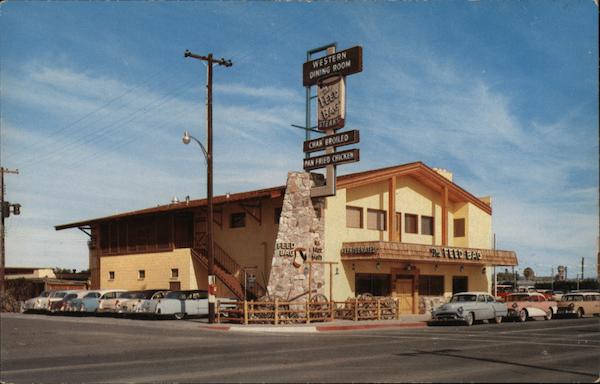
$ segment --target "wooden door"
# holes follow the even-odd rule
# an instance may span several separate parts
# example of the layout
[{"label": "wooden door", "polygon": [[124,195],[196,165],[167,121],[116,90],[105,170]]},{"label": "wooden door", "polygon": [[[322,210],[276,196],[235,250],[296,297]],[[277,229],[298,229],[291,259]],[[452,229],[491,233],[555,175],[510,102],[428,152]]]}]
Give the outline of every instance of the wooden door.
[{"label": "wooden door", "polygon": [[181,290],[181,283],[179,282],[175,282],[171,281],[173,282],[169,282],[169,290],[172,291],[177,291]]},{"label": "wooden door", "polygon": [[396,280],[395,288],[396,292],[396,296],[400,301],[400,313],[413,313],[413,280],[409,278],[401,278]]},{"label": "wooden door", "polygon": [[396,217],[395,223],[396,225],[396,229],[395,227],[396,234],[396,238],[398,242],[402,242],[402,233],[401,229],[402,227],[401,220],[402,218],[401,213],[397,212],[395,213]]}]

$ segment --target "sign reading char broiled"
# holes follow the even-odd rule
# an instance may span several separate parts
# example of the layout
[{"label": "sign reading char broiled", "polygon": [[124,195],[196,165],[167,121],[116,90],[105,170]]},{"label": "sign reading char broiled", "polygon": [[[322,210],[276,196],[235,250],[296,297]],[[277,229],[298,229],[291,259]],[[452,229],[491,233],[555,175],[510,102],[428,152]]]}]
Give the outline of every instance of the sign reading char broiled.
[{"label": "sign reading char broiled", "polygon": [[323,80],[318,83],[317,92],[317,128],[322,131],[331,129],[336,130],[344,127],[345,123],[345,81],[343,77],[339,76],[335,76]]},{"label": "sign reading char broiled", "polygon": [[329,165],[335,165],[359,161],[360,158],[359,153],[359,149],[353,149],[351,150],[343,151],[310,158],[304,159],[303,163],[303,167],[306,171],[325,167]]},{"label": "sign reading char broiled", "polygon": [[337,75],[345,76],[363,71],[362,70],[362,46],[356,46],[346,50],[335,53],[313,60],[303,63],[303,85],[308,86],[315,85],[321,79]]},{"label": "sign reading char broiled", "polygon": [[304,142],[304,152],[312,152],[319,151],[323,150],[328,147],[335,147],[358,143],[360,139],[359,132],[358,130],[353,130],[335,134],[322,137],[316,139],[310,140]]}]

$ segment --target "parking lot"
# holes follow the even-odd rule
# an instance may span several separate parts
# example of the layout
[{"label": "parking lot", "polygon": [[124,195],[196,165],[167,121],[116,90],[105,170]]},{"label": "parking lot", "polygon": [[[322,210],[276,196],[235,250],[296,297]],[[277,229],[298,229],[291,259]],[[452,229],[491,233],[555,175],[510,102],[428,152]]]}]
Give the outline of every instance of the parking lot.
[{"label": "parking lot", "polygon": [[595,318],[530,321],[526,323],[478,324],[471,327],[457,326],[443,326],[414,329],[406,328],[300,334],[247,333],[205,329],[201,320],[187,321],[150,321],[89,317],[53,317],[42,315],[2,314],[1,380],[5,382],[235,382],[395,382],[404,381],[462,382],[466,381],[509,382],[593,382],[597,380],[600,360],[600,320]]}]

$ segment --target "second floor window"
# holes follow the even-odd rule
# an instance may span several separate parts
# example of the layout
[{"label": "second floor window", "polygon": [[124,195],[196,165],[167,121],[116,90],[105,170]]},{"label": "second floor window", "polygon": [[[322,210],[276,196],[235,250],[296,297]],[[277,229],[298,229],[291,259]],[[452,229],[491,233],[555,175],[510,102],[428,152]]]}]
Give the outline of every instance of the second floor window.
[{"label": "second floor window", "polygon": [[367,229],[379,230],[381,231],[386,230],[386,211],[382,210],[368,209],[367,212]]},{"label": "second floor window", "polygon": [[178,278],[179,274],[179,272],[178,268],[172,268],[171,271],[171,278]]},{"label": "second floor window", "polygon": [[115,272],[113,271],[109,271],[109,280],[114,280],[115,278]]},{"label": "second floor window", "polygon": [[434,221],[433,217],[429,216],[421,216],[421,234],[426,235],[434,235]]},{"label": "second floor window", "polygon": [[231,214],[230,219],[230,228],[240,228],[245,227],[245,220],[246,216],[245,212],[241,212],[239,213],[235,213]]},{"label": "second floor window", "polygon": [[362,220],[362,215],[363,209],[359,207],[346,206],[346,226],[349,228],[361,228],[363,227]]},{"label": "second floor window", "polygon": [[405,214],[405,231],[406,233],[410,233],[417,234],[418,232],[418,216],[413,214]]},{"label": "second floor window", "polygon": [[138,279],[144,279],[145,277],[145,270],[139,270],[138,273]]},{"label": "second floor window", "polygon": [[464,237],[465,235],[465,221],[464,217],[459,219],[454,219],[454,237]]}]

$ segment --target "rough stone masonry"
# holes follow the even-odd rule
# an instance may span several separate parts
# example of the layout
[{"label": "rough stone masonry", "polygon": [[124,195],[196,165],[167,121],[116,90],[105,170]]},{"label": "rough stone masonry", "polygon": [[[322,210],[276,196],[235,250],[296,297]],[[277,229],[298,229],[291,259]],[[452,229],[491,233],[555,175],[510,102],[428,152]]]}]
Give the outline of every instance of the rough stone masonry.
[{"label": "rough stone masonry", "polygon": [[[267,290],[271,299],[278,298],[285,301],[293,300],[303,302],[308,299],[309,270],[311,266],[307,262],[313,260],[322,260],[324,252],[324,220],[323,216],[324,198],[310,198],[310,191],[312,186],[320,186],[324,181],[316,178],[321,175],[302,172],[289,172],[283,204]],[[322,264],[313,264],[311,284],[313,290],[312,295],[323,293],[324,279],[324,268]]]}]

